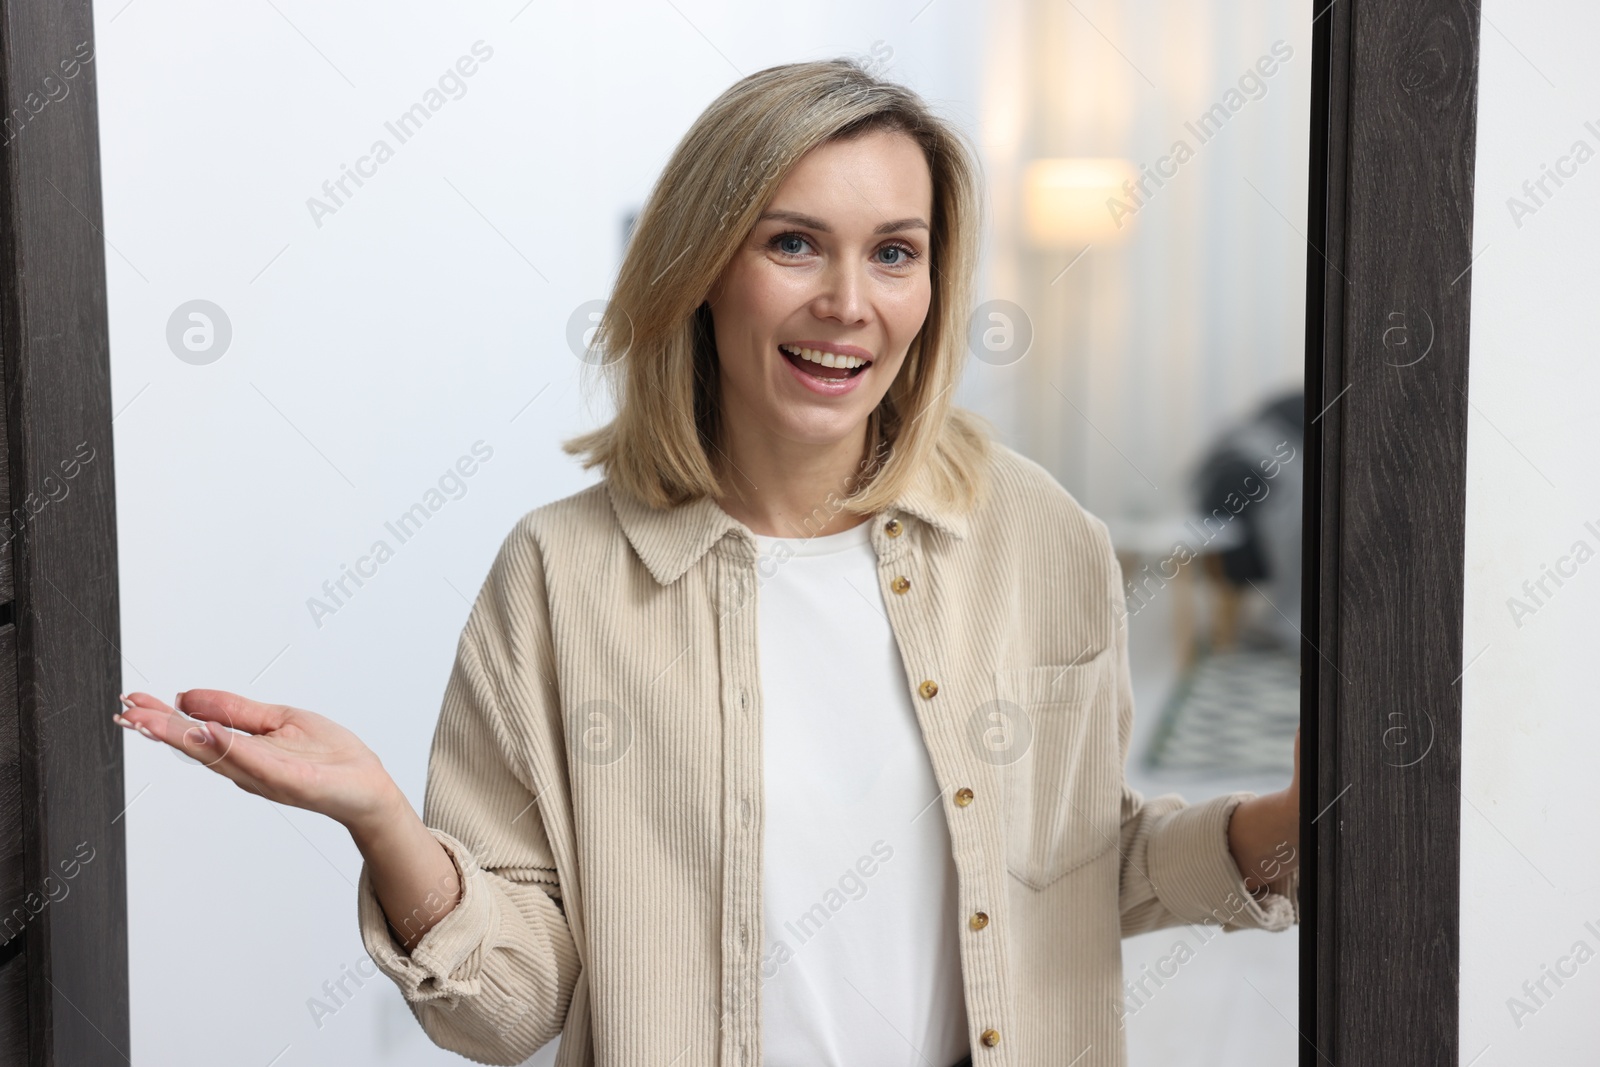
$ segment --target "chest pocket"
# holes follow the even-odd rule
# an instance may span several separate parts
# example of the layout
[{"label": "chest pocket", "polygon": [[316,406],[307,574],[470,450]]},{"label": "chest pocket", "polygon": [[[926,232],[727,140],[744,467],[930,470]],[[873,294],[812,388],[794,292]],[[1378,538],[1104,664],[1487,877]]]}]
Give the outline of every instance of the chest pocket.
[{"label": "chest pocket", "polygon": [[1113,679],[1110,675],[1111,652],[1109,648],[1090,661],[1069,665],[1042,665],[998,670],[994,677],[996,697],[991,717],[996,724],[1004,720],[1008,739],[999,759],[1005,791],[1007,869],[1027,886],[1042,890],[1071,871],[1119,845],[1121,776]]}]

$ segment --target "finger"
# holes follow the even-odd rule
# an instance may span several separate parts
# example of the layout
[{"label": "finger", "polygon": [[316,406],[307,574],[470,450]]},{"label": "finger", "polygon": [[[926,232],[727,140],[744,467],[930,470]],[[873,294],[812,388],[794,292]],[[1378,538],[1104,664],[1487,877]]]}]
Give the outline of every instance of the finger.
[{"label": "finger", "polygon": [[153,698],[141,701],[147,694],[131,694],[125,700],[124,711],[114,718],[122,725],[156,741],[161,742],[207,766],[217,763],[241,734],[213,726],[205,721],[190,718]]},{"label": "finger", "polygon": [[200,721],[186,716],[149,693],[135,692],[122,696],[123,709],[113,718],[121,725],[128,727],[156,740],[161,740],[187,753],[190,746],[199,744],[199,735],[191,736],[185,744],[186,733],[201,726]]},{"label": "finger", "polygon": [[[142,726],[161,737],[178,737],[185,725],[194,721],[153,695],[140,691],[121,695],[122,708],[114,718],[119,724],[137,729]],[[169,725],[168,721],[172,716],[181,720],[177,726]]]},{"label": "finger", "polygon": [[260,702],[229,691],[206,689],[191,689],[178,694],[175,702],[178,710],[196,719],[218,722],[225,726],[255,734],[269,733],[279,728],[287,717],[290,710],[287,706]]},{"label": "finger", "polygon": [[[152,724],[141,723],[131,727],[146,737],[178,750],[198,763],[231,780],[242,788],[259,795],[269,795],[269,789],[264,785],[260,772],[266,770],[267,760],[263,758],[263,751],[270,758],[270,748],[251,735],[230,730],[214,722],[186,718],[179,712],[160,712]],[[244,762],[232,758],[238,747],[243,744],[258,746]],[[136,717],[128,714],[129,721]]]},{"label": "finger", "polygon": [[186,717],[183,711],[174,711],[157,698],[145,693],[131,693],[124,697],[124,712],[117,717],[122,724],[153,740],[164,743],[238,785],[242,789],[270,800],[294,803],[294,774],[284,757],[269,744],[247,732],[235,731],[213,720]]},{"label": "finger", "polygon": [[1297,727],[1294,741],[1293,752],[1293,770],[1290,788],[1294,793],[1297,806],[1299,802],[1299,794],[1301,778],[1300,747],[1300,731]]},{"label": "finger", "polygon": [[122,708],[113,718],[118,724],[159,739],[180,736],[183,726],[169,726],[169,719],[174,717],[187,722],[165,702],[143,691],[121,695]]},{"label": "finger", "polygon": [[151,694],[140,691],[123,694],[120,698],[125,711],[136,710],[141,708],[159,712],[172,712],[172,707]]}]

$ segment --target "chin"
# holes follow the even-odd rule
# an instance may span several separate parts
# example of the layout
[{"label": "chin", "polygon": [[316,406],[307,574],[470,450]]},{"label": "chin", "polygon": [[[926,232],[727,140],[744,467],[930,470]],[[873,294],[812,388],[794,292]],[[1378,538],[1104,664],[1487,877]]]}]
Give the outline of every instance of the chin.
[{"label": "chin", "polygon": [[770,423],[782,437],[805,444],[820,446],[832,445],[850,439],[863,440],[870,408],[858,416],[840,417],[844,414],[836,411],[822,412],[806,412],[790,409],[772,414]]}]

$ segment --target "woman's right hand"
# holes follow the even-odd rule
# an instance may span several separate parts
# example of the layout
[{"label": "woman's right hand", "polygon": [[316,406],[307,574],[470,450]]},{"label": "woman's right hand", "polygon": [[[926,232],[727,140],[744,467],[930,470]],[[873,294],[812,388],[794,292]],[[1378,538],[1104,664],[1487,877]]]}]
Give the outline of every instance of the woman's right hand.
[{"label": "woman's right hand", "polygon": [[459,903],[463,891],[456,866],[438,839],[428,830],[374,753],[351,732],[324,716],[293,707],[258,702],[228,691],[193,689],[177,694],[178,711],[148,693],[137,692],[123,696],[124,709],[114,720],[192,757],[246,790],[271,800],[324,814],[346,826],[366,861],[375,894],[403,948],[408,951]]},{"label": "woman's right hand", "polygon": [[328,815],[361,837],[362,831],[393,818],[398,805],[410,806],[375,754],[350,731],[322,715],[285,705],[261,703],[231,692],[207,689],[193,689],[177,694],[178,711],[148,693],[136,692],[123,696],[124,710],[113,719],[185,754],[249,791],[271,800]]}]

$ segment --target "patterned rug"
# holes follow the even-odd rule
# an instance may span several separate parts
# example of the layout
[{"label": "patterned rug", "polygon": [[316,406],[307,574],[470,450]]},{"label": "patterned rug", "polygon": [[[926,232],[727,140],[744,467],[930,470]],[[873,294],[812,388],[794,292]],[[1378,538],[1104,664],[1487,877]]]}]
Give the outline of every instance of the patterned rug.
[{"label": "patterned rug", "polygon": [[1202,648],[1176,683],[1143,759],[1148,770],[1227,775],[1236,772],[1269,772],[1287,777],[1292,773],[1293,739],[1299,720],[1299,658],[1276,645],[1242,642],[1238,647],[1217,653]]}]

